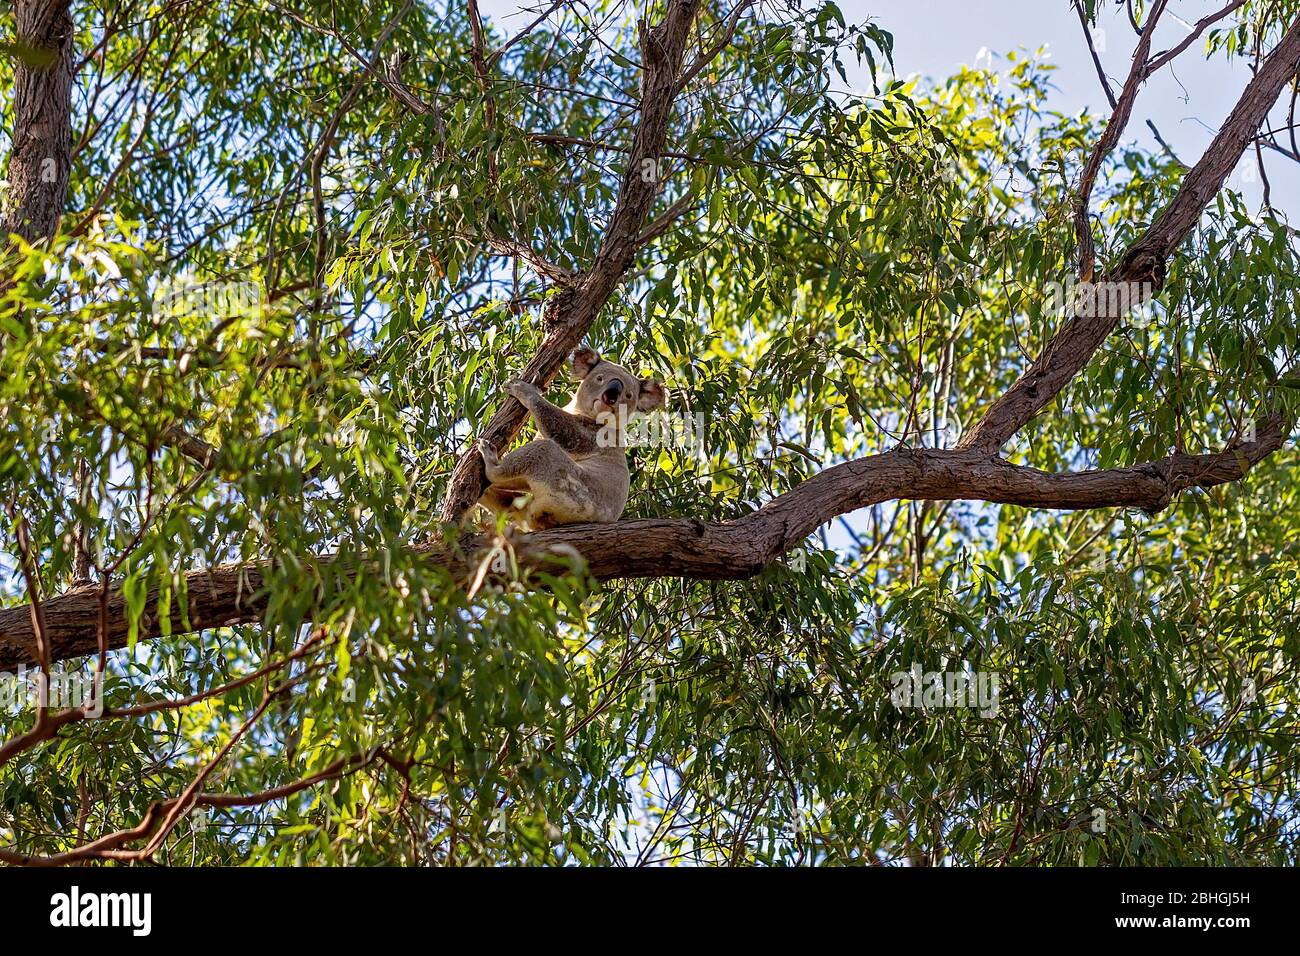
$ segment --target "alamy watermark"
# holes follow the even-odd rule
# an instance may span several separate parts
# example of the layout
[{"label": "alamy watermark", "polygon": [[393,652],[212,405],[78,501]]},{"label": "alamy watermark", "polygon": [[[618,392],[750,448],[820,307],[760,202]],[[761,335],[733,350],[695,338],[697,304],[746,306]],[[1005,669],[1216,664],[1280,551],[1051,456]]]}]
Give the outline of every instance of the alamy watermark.
[{"label": "alamy watermark", "polygon": [[66,709],[81,708],[90,717],[100,717],[103,712],[103,673],[89,675],[79,672],[66,672],[47,675],[39,670],[30,670],[23,664],[16,673],[0,673],[0,712],[17,714],[29,709],[43,708]]},{"label": "alamy watermark", "polygon": [[1071,315],[1083,318],[1105,317],[1128,318],[1134,327],[1143,328],[1154,323],[1155,315],[1152,303],[1156,290],[1152,282],[1111,281],[1083,282],[1070,277],[1065,283],[1054,281],[1045,286],[1049,311],[1058,316]]},{"label": "alamy watermark", "polygon": [[599,447],[652,447],[675,448],[690,452],[702,461],[707,459],[706,422],[703,412],[675,413],[659,410],[649,414],[632,417],[626,408],[619,406],[615,412],[603,414],[598,419],[600,426],[596,438]]},{"label": "alamy watermark", "polygon": [[263,307],[262,285],[253,281],[217,281],[197,282],[185,279],[169,279],[160,283],[153,296],[152,306],[155,314],[183,317],[200,317],[245,315],[254,317],[261,316]]},{"label": "alamy watermark", "polygon": [[967,708],[976,710],[985,718],[996,716],[999,704],[999,676],[998,672],[974,671],[967,662],[962,668],[955,670],[923,671],[920,664],[913,664],[909,670],[891,673],[891,702],[900,709],[907,708],[927,711],[944,708]]},{"label": "alamy watermark", "polygon": [[74,884],[68,892],[55,893],[50,899],[51,911],[48,919],[51,926],[57,928],[129,928],[136,937],[148,936],[151,932],[152,895],[147,892],[108,892],[84,891]]}]

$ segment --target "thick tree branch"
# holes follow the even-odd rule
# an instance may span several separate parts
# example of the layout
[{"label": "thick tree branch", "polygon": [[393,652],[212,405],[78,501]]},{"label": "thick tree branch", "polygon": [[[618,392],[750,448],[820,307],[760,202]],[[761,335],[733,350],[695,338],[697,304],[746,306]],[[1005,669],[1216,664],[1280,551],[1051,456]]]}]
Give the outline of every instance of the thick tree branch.
[{"label": "thick tree branch", "polygon": [[213,467],[220,454],[218,449],[202,439],[188,432],[179,425],[173,425],[166,429],[161,438],[163,443],[175,449],[205,470]]},{"label": "thick tree branch", "polygon": [[[1166,260],[1191,232],[1207,204],[1218,192],[1300,64],[1300,22],[1298,18],[1263,63],[1200,160],[1186,173],[1176,195],[1127,251],[1119,263],[1103,277],[1102,288],[1086,284],[1076,306],[1033,363],[1007,391],[989,406],[981,420],[963,437],[958,447],[993,453],[1059,394],[1084,366],[1126,313],[1162,286]],[[1109,289],[1131,289],[1130,295],[1111,295]]]},{"label": "thick tree branch", "polygon": [[[521,567],[553,567],[580,555],[589,573],[598,580],[673,576],[691,579],[740,579],[756,574],[832,518],[888,500],[976,500],[1062,510],[1129,507],[1157,513],[1188,487],[1205,488],[1241,479],[1253,465],[1282,446],[1290,423],[1277,414],[1260,423],[1255,441],[1239,443],[1221,452],[1201,455],[1175,454],[1159,461],[1126,468],[1051,474],[971,451],[901,449],[833,466],[746,516],[722,523],[689,519],[639,519],[604,525],[574,525],[516,537],[510,542]],[[188,623],[191,631],[262,620],[266,580],[262,564],[235,564],[187,573]],[[98,587],[86,587],[43,601],[44,629],[52,661],[97,652]],[[453,547],[440,543],[414,547],[411,552],[465,580],[478,575],[493,540],[468,534]],[[37,643],[28,606],[0,609],[0,671],[35,661]],[[107,641],[109,648],[123,647],[128,633],[125,599],[119,590],[109,595]],[[157,593],[152,593],[139,626],[141,640],[158,636]],[[340,559],[326,554],[315,559],[320,565],[334,564]],[[317,590],[316,602],[325,603],[331,595]]]}]

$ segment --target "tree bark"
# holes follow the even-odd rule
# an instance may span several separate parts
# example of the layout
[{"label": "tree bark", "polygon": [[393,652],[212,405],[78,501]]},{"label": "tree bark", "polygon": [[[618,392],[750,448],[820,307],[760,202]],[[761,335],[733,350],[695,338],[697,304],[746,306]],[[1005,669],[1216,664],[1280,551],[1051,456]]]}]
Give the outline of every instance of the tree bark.
[{"label": "tree bark", "polygon": [[[1275,417],[1259,428],[1256,441],[1208,455],[1175,454],[1160,461],[1126,468],[1052,474],[969,451],[901,449],[832,466],[754,512],[732,521],[713,523],[690,519],[644,519],[605,524],[573,525],[511,538],[510,545],[521,569],[554,569],[578,556],[594,580],[663,577],[712,580],[752,577],[833,517],[888,500],[976,500],[1062,510],[1131,507],[1156,513],[1183,490],[1239,480],[1253,465],[1283,445],[1286,423]],[[264,565],[235,564],[187,573],[188,631],[260,621],[265,610]],[[45,634],[52,661],[93,653],[98,649],[99,589],[91,585],[43,602]],[[413,547],[411,552],[465,580],[477,576],[495,542],[481,535],[467,535],[450,547],[440,543]],[[37,642],[28,605],[0,609],[0,671],[36,663]],[[116,590],[109,593],[106,640],[109,649],[125,646],[128,633],[125,598]],[[159,635],[157,590],[150,592],[139,628],[140,640]],[[370,571],[382,563],[377,555],[332,580]],[[330,601],[330,592],[313,583],[317,607]],[[313,560],[320,565],[336,565],[338,557],[326,554]],[[171,622],[172,633],[183,631],[177,615]]]},{"label": "tree bark", "polygon": [[16,58],[13,128],[13,146],[7,176],[9,184],[3,217],[4,235],[16,234],[30,243],[54,236],[66,202],[71,160],[71,99],[74,31],[67,0],[14,0],[18,40],[48,62],[29,62],[21,56]]}]

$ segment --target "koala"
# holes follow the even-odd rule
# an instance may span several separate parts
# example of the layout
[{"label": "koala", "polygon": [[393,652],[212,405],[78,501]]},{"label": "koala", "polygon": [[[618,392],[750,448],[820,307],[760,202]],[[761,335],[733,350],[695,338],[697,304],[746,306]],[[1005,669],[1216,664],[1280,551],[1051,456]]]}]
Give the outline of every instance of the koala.
[{"label": "koala", "polygon": [[623,426],[633,412],[648,412],[665,404],[665,386],[651,378],[639,378],[590,349],[582,347],[571,356],[572,376],[581,383],[563,410],[549,402],[537,386],[518,380],[508,382],[504,389],[527,408],[536,424],[541,437],[502,457],[484,443],[478,445],[490,484],[479,502],[495,514],[503,513],[526,530],[541,530],[564,524],[584,522],[612,523],[620,517],[628,499],[630,477]]}]

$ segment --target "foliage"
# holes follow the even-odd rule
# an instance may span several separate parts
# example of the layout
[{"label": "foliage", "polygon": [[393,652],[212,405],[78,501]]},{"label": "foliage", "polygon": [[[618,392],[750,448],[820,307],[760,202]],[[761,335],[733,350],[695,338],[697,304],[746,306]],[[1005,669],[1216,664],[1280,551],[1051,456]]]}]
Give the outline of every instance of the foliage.
[{"label": "foliage", "polygon": [[[563,10],[508,47],[512,29],[489,20],[490,80],[480,83],[464,5],[289,2],[167,5],[104,0],[74,6],[78,50],[93,52],[78,79],[77,154],[63,235],[47,246],[10,248],[0,306],[0,492],[6,511],[4,604],[28,600],[16,535],[25,521],[43,594],[68,588],[83,528],[99,580],[121,582],[131,608],[178,633],[110,655],[109,708],[200,697],[141,717],[84,721],[0,766],[0,845],[23,854],[56,853],[136,822],[204,774],[203,791],[257,795],[351,762],[316,785],[262,803],[191,811],[156,853],[164,863],[979,863],[1046,864],[1295,863],[1300,529],[1289,448],[1261,464],[1244,483],[1184,496],[1162,513],[1048,512],[979,503],[895,502],[860,511],[809,540],[806,553],[744,581],[633,580],[596,586],[577,568],[540,588],[463,586],[409,547],[444,534],[435,518],[453,466],[544,335],[539,314],[558,287],[495,250],[490,237],[515,237],[566,270],[591,262],[619,191],[641,69],[635,20],[663,13],[608,1]],[[707,449],[637,449],[629,515],[723,519],[747,512],[831,464],[898,446],[949,447],[1057,327],[1051,290],[1071,272],[1073,188],[1103,120],[1051,111],[1051,66],[1025,54],[933,84],[893,78],[892,38],[823,4],[762,7],[683,93],[673,113],[660,212],[687,195],[693,210],[643,252],[587,341],[668,382],[674,411],[704,415]],[[1048,470],[1134,464],[1178,450],[1215,451],[1246,426],[1297,351],[1297,248],[1289,227],[1225,192],[1175,259],[1157,303],[1118,332],[1061,400],[1011,444],[1007,457]],[[1182,169],[1167,157],[1123,148],[1106,163],[1094,202],[1099,258],[1114,258],[1176,188]],[[266,623],[186,632],[184,571],[255,559],[268,561]],[[1000,678],[998,710],[899,708],[890,698],[896,673],[965,667]],[[375,42],[398,17],[384,53],[406,52],[399,81],[432,109],[416,113],[366,72]],[[287,668],[238,683],[314,635],[324,638]],[[30,707],[0,712],[0,740],[32,727]],[[178,428],[214,452],[204,463],[176,446]],[[700,16],[715,37],[729,9],[708,6]],[[324,554],[370,562],[354,576]],[[94,659],[56,666],[90,674]]]}]

